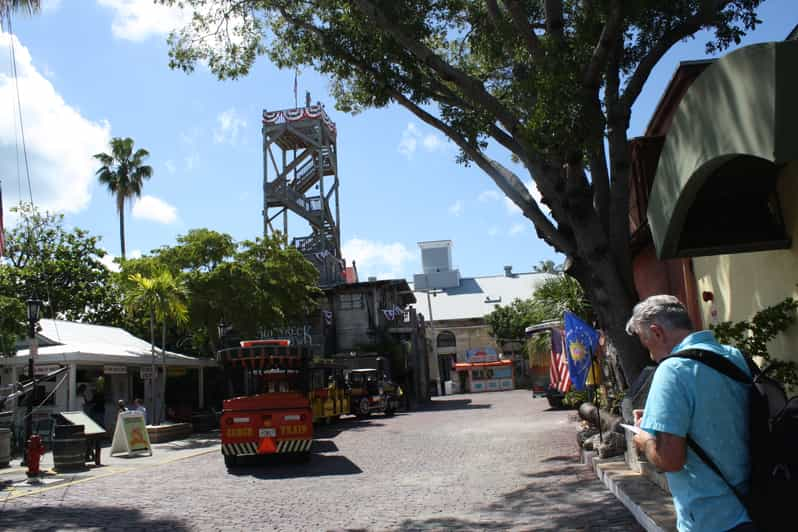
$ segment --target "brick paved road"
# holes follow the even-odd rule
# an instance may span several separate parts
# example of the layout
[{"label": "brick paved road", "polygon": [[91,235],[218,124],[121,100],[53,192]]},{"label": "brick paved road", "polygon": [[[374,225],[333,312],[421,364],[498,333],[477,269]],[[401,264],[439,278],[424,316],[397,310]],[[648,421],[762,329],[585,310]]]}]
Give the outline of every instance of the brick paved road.
[{"label": "brick paved road", "polygon": [[526,391],[448,397],[434,401],[431,409],[386,419],[375,416],[366,421],[348,421],[319,431],[313,458],[309,464],[249,465],[228,474],[220,454],[207,454],[140,471],[122,473],[9,501],[0,508],[0,529],[219,530],[366,530],[400,529],[636,531],[640,529],[621,504],[576,460],[575,423],[568,421],[570,412],[548,411],[545,399],[532,400]]}]

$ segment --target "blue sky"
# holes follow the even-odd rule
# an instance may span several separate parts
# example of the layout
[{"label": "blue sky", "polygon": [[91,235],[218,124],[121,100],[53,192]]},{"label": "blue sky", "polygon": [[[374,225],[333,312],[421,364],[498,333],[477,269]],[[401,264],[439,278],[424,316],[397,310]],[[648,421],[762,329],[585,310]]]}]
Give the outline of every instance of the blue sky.
[{"label": "blue sky", "polygon": [[[154,177],[144,185],[144,197],[127,208],[126,239],[129,256],[174,243],[177,236],[199,226],[226,232],[240,240],[259,236],[262,226],[261,210],[262,162],[260,119],[262,109],[275,110],[293,107],[293,72],[278,70],[262,57],[245,80],[219,82],[201,66],[191,75],[168,69],[166,34],[183,20],[180,12],[152,5],[152,0],[43,0],[44,11],[36,17],[15,17],[16,59],[34,203],[64,213],[68,224],[84,228],[102,237],[103,246],[113,255],[119,255],[118,220],[113,199],[95,180],[92,154],[106,150],[111,136],[134,137],[137,146],[150,150]],[[453,260],[464,276],[498,274],[506,264],[526,272],[543,259],[563,260],[535,236],[531,223],[507,203],[492,181],[477,168],[464,168],[454,162],[456,150],[444,137],[396,105],[351,116],[335,111],[326,79],[309,70],[299,76],[300,102],[309,90],[314,101],[321,101],[337,125],[341,192],[341,224],[345,258],[357,260],[361,278],[406,276],[421,271],[417,241],[447,239],[454,241]],[[28,199],[24,168],[18,173],[18,130],[14,86],[11,80],[10,35],[0,34],[0,169],[7,222],[14,223],[8,211],[21,194]],[[680,60],[704,58],[705,35],[678,45],[658,64],[634,110],[629,136],[641,134],[663,90]],[[760,9],[761,25],[742,44],[784,39],[798,21],[795,0],[767,0]],[[291,236],[303,236],[309,232],[294,220],[288,222]]]}]

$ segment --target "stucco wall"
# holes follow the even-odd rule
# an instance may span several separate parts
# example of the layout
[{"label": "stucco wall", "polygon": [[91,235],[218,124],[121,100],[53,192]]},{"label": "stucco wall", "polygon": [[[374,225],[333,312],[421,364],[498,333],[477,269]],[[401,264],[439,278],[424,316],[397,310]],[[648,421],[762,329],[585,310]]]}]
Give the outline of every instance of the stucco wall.
[{"label": "stucco wall", "polygon": [[[718,321],[738,321],[751,318],[757,311],[780,302],[790,296],[798,298],[798,223],[798,161],[793,161],[781,171],[778,184],[779,198],[787,231],[792,240],[792,249],[694,258],[693,263],[699,294],[705,291],[713,292]],[[798,362],[798,325],[793,325],[789,330],[782,334],[769,345],[770,355]],[[712,323],[710,304],[699,300],[705,325]]]}]

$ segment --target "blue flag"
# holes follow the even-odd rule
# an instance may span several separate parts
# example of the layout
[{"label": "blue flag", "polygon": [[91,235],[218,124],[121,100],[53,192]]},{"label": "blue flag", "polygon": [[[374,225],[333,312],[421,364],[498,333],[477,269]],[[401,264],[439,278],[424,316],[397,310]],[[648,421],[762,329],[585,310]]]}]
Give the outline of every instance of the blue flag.
[{"label": "blue flag", "polygon": [[592,363],[593,354],[597,348],[600,335],[590,326],[570,312],[565,312],[564,316],[566,339],[566,351],[571,379],[574,390],[580,391],[585,389],[585,382]]}]

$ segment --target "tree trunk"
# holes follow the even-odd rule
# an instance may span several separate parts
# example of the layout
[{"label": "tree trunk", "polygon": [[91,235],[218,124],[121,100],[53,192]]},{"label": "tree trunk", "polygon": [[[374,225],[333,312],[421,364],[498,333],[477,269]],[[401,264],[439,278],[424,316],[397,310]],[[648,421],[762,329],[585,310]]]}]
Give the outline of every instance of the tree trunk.
[{"label": "tree trunk", "polygon": [[154,325],[154,312],[151,308],[150,313],[150,327],[151,349],[151,367],[150,390],[149,420],[151,424],[157,424],[155,418],[155,405],[156,401],[155,392],[155,345],[154,340],[155,336]]},{"label": "tree trunk", "polygon": [[166,382],[167,377],[166,358],[165,340],[166,336],[166,321],[164,318],[162,326],[162,344],[161,348],[162,354],[162,372],[161,395],[162,399],[161,408],[159,412],[159,418],[163,420],[165,417],[165,404]]},{"label": "tree trunk", "polygon": [[122,201],[118,201],[118,207],[120,223],[120,234],[121,252],[121,256],[124,261],[126,257],[125,245],[124,212],[124,199],[120,200]]}]

